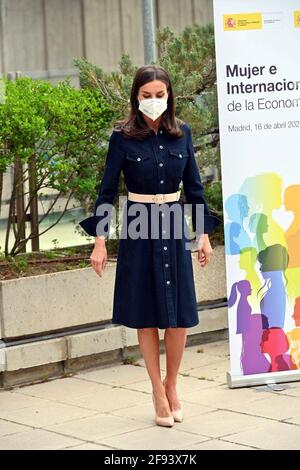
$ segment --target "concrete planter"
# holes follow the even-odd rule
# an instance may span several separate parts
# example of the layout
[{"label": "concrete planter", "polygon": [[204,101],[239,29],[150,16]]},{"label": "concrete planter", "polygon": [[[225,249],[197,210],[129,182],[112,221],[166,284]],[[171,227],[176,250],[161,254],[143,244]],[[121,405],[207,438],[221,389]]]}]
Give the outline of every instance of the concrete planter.
[{"label": "concrete planter", "polygon": [[[0,282],[0,347],[0,369],[2,386],[26,383],[46,376],[61,375],[65,372],[80,368],[111,359],[121,358],[125,350],[138,345],[136,330],[118,325],[111,325],[113,292],[116,262],[108,262],[103,278],[98,277],[91,267],[86,268],[41,275]],[[198,302],[226,298],[224,247],[215,247],[211,262],[205,269],[201,268],[197,260],[197,253],[193,253],[194,277]],[[201,333],[227,331],[227,309],[224,307],[200,311],[200,324],[188,330],[188,336],[192,337]],[[164,331],[160,330],[161,339]]]}]

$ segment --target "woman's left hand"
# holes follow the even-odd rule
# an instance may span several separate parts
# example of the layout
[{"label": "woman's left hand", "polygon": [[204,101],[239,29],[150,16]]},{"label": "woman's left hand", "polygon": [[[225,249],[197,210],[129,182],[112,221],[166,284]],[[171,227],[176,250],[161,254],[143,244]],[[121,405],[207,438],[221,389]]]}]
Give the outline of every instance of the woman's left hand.
[{"label": "woman's left hand", "polygon": [[205,267],[208,263],[209,262],[212,255],[212,249],[208,235],[209,234],[200,234],[197,246],[198,256],[198,260],[200,264],[201,267]]}]

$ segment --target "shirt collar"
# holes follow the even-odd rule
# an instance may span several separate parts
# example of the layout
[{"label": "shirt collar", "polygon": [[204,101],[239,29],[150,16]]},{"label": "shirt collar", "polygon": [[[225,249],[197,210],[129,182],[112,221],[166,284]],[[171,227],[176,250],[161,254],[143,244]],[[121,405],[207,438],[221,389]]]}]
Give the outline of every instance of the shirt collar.
[{"label": "shirt collar", "polygon": [[[161,123],[159,126],[157,134],[163,134],[165,132],[165,128],[163,124]],[[148,129],[149,134],[155,134],[155,131],[151,128],[149,126],[149,131]]]}]

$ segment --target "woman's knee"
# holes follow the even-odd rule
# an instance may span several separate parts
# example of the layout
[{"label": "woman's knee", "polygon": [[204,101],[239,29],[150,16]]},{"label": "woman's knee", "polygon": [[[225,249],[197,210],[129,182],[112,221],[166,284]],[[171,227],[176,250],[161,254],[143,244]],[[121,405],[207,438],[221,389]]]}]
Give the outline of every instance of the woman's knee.
[{"label": "woman's knee", "polygon": [[181,333],[185,333],[187,329],[188,328],[182,327],[169,327],[168,329],[167,327],[165,331],[168,331],[169,335],[171,333],[176,334]]},{"label": "woman's knee", "polygon": [[154,334],[152,333],[157,332],[158,328],[154,327],[150,327],[148,328],[138,328],[137,331],[142,333],[145,334],[143,333]]}]

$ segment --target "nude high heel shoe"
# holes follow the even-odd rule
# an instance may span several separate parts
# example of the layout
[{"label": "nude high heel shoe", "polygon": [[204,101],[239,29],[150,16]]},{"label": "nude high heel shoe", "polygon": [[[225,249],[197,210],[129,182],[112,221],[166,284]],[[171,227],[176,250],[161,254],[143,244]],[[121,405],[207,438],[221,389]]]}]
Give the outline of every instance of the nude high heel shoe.
[{"label": "nude high heel shoe", "polygon": [[182,408],[180,408],[180,409],[172,411],[171,412],[175,422],[181,422],[183,421]]},{"label": "nude high heel shoe", "polygon": [[158,416],[156,413],[155,401],[153,391],[152,394],[152,398],[155,411],[155,423],[160,426],[171,427],[174,425],[174,418],[172,414],[172,416],[162,417]]},{"label": "nude high heel shoe", "polygon": [[[172,411],[171,409],[171,412],[174,419],[174,422],[181,422],[183,421],[183,417],[182,408],[175,410]],[[163,385],[165,386],[165,378],[163,381]]]}]

